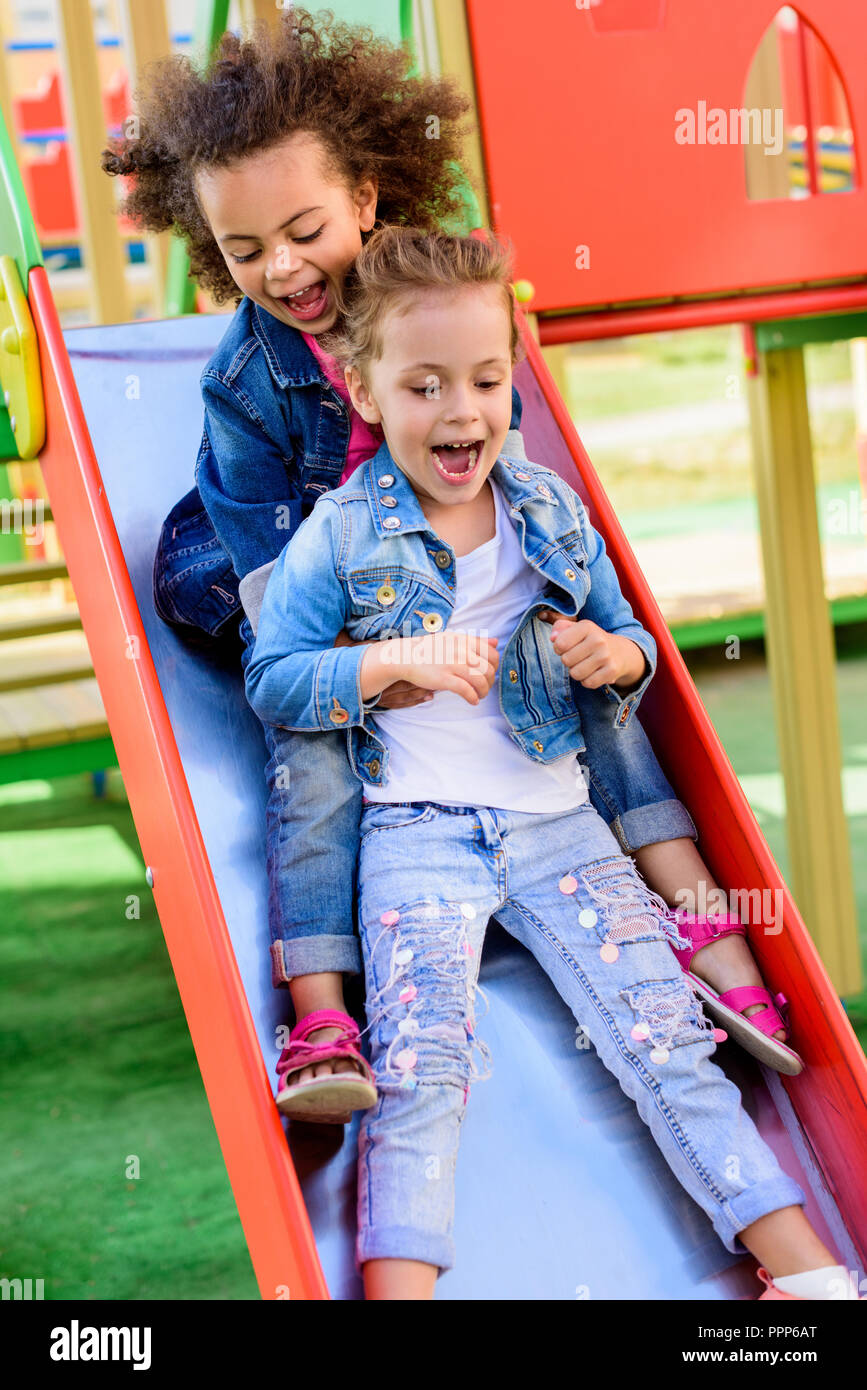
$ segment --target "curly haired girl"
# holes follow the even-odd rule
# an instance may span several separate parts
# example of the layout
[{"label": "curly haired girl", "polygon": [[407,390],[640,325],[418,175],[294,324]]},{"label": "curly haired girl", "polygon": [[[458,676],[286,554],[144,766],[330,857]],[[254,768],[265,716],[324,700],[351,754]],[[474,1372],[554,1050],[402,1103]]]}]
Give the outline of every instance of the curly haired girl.
[{"label": "curly haired girl", "polygon": [[[273,28],[258,25],[247,39],[226,33],[204,70],[177,55],[152,65],[137,96],[139,134],[115,142],[102,157],[104,172],[134,179],[121,210],[144,230],[174,229],[188,247],[192,274],[217,303],[237,303],[224,336],[201,375],[204,427],[192,487],[165,519],[155,560],[153,600],[162,617],[182,630],[223,638],[241,615],[242,669],[249,664],[265,585],[278,556],[322,494],[337,487],[380,448],[383,430],[356,411],[326,336],[341,323],[349,269],[374,228],[396,223],[446,230],[463,208],[456,176],[470,103],[450,78],[412,75],[410,53],[363,28],[294,5]],[[343,977],[362,968],[353,908],[362,791],[338,739],[263,721],[267,752],[267,854],[272,980],[290,989],[297,1021],[278,1063],[278,1106],[284,1114],[338,1123],[375,1102],[372,1073],[360,1050],[357,1026],[344,1010]],[[660,855],[644,869],[651,881],[658,868],[661,894],[710,880],[695,847],[692,821],[663,776],[636,718],[614,730],[610,702],[595,666],[591,679],[575,686],[583,703],[593,792],[626,851]],[[715,974],[709,956],[736,952],[711,982],[720,987],[761,984],[745,943],[731,936],[701,951],[708,980]],[[801,1066],[772,1034],[783,1022],[771,1006],[761,1017],[761,1028],[738,1013],[748,1047],[758,1041],[771,1065]],[[398,680],[367,705],[395,709],[421,704],[430,693]],[[520,397],[513,388],[509,448],[522,453]],[[346,713],[332,707],[326,727],[338,731]],[[371,591],[374,606],[389,602],[381,581]],[[336,647],[350,639],[335,630]]]}]

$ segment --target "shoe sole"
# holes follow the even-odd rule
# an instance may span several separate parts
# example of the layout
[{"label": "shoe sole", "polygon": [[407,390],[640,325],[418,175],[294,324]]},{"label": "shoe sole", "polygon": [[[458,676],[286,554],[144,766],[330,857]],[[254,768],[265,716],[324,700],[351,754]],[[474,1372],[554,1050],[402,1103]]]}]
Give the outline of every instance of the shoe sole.
[{"label": "shoe sole", "polygon": [[804,1070],[804,1063],[797,1053],[783,1044],[761,1032],[746,1018],[718,1000],[705,984],[700,979],[689,972],[684,973],[709,1013],[723,1025],[730,1036],[759,1061],[777,1071],[787,1075],[796,1076]]},{"label": "shoe sole", "polygon": [[285,1117],[302,1119],[315,1123],[330,1123],[345,1124],[350,1122],[353,1111],[368,1109],[376,1103],[377,1097],[375,1089],[361,1078],[332,1076],[290,1087],[279,1093],[276,1099],[277,1108]]}]

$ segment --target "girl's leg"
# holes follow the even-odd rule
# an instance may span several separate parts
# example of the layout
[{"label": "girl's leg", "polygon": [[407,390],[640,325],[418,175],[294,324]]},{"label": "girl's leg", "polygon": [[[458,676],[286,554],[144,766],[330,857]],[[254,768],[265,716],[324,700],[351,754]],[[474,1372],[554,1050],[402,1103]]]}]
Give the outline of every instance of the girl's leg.
[{"label": "girl's leg", "polygon": [[371,1064],[377,1080],[378,1104],[363,1113],[359,1134],[357,1262],[371,1297],[405,1299],[430,1296],[438,1273],[453,1265],[454,1180],[460,1133],[471,1081],[477,1078],[487,1050],[474,1040],[473,1013],[478,967],[487,921],[498,900],[497,866],[480,858],[474,850],[474,812],[416,804],[367,805],[363,817],[359,870],[361,947],[364,961]]},{"label": "girl's leg", "polygon": [[[344,735],[292,732],[277,725],[261,724],[269,757],[264,771],[268,795],[266,807],[266,854],[269,889],[268,902],[273,985],[290,989],[297,1021],[322,1008],[344,1011],[343,974],[360,972],[361,958],[355,926],[356,865],[362,790],[348,763]],[[301,1085],[317,1075],[362,1069],[349,1058],[325,1062],[292,1075],[288,1085]],[[253,644],[252,630],[246,618],[240,626],[244,644],[241,668],[248,666]],[[324,1042],[339,1035],[340,1029],[328,1028],[310,1033],[309,1042]]]},{"label": "girl's leg", "polygon": [[[675,1176],[708,1215],[725,1247],[734,1254],[745,1250],[738,1234],[771,1213],[803,1204],[806,1198],[798,1184],[785,1174],[743,1107],[740,1091],[710,1059],[715,1050],[714,1034],[670,949],[682,943],[658,904],[591,806],[558,817],[492,812],[491,836],[498,838],[512,887],[510,900],[496,915],[506,929],[528,946],[554,983],[605,1064],[633,1100]],[[811,1230],[808,1240],[792,1229],[793,1256],[802,1270],[815,1268],[816,1246]]]},{"label": "girl's leg", "polygon": [[411,1301],[428,1301],[433,1299],[434,1290],[439,1271],[436,1266],[415,1261],[396,1259],[371,1259],[364,1264],[365,1297],[367,1301]]},{"label": "girl's leg", "polygon": [[[632,713],[624,726],[615,722],[616,704],[603,690],[588,690],[576,683],[573,687],[586,745],[583,761],[592,804],[617,838],[622,851],[632,856],[647,884],[673,909],[691,901],[697,904],[720,902],[725,900],[696,846],[697,833],[690,816],[665,777],[636,714]],[[742,986],[763,986],[763,981],[745,937],[732,934],[703,947],[691,960],[690,969],[719,993]],[[759,1002],[742,1010],[747,1017],[766,1008]],[[784,1042],[787,1033],[780,1029],[774,1036]]]},{"label": "girl's leg", "polygon": [[739,1233],[740,1240],[773,1277],[781,1277],[837,1264],[836,1259],[817,1235],[799,1206],[793,1206],[770,1213],[751,1224]]},{"label": "girl's leg", "polygon": [[[270,757],[265,771],[270,793],[266,809],[272,972],[274,986],[289,985],[297,1021],[320,1009],[346,1010],[343,988],[343,973],[357,973],[362,965],[355,927],[354,901],[362,785],[350,770],[343,735],[290,732],[278,726],[263,725]],[[302,1070],[289,1078],[289,1087],[331,1072],[362,1070],[352,1059],[335,1059]],[[313,1044],[339,1036],[339,1028],[324,1028],[308,1035]]]},{"label": "girl's leg", "polygon": [[[723,903],[726,896],[713,879],[694,842],[686,837],[643,846],[632,854],[644,881],[671,907],[682,907],[685,901],[696,903]],[[703,946],[692,958],[689,969],[719,994],[743,986],[763,986],[764,982],[745,938],[739,935],[731,934]],[[765,1004],[759,1003],[743,1008],[746,1017],[765,1009]],[[786,1031],[780,1030],[771,1035],[781,1042],[786,1040]]]}]

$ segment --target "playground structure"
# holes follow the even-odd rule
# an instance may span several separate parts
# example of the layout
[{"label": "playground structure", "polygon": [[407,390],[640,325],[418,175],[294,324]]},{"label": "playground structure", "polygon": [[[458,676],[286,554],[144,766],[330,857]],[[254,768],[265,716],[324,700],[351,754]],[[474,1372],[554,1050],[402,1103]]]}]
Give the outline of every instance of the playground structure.
[{"label": "playground structure", "polygon": [[[292,1158],[273,1102],[272,1075],[285,999],[271,988],[261,943],[267,936],[263,846],[262,738],[238,673],[192,656],[153,612],[150,588],[153,553],[161,520],[191,474],[201,421],[195,381],[225,326],[213,315],[63,331],[7,142],[0,224],[9,306],[18,350],[0,355],[18,456],[40,458],[193,1041],[263,1298],[358,1296],[352,1260],[354,1126],[337,1155],[323,1157],[321,1142],[290,1134]],[[808,612],[818,673],[811,692],[787,691],[795,723],[780,734],[785,750],[813,750],[824,732],[807,715],[832,709],[830,629],[817,596],[808,431],[796,362],[806,333],[841,329],[787,316],[816,307],[815,289],[779,290],[821,277],[849,281],[820,292],[862,296],[822,302],[822,312],[867,304],[855,229],[866,224],[861,190],[835,197],[840,259],[809,260],[829,229],[812,207],[813,241],[790,255],[779,280],[759,254],[734,293],[725,280],[664,282],[674,258],[658,268],[628,254],[620,207],[606,207],[587,235],[572,230],[607,201],[587,194],[601,174],[584,133],[578,141],[587,163],[579,221],[567,222],[563,266],[546,240],[560,229],[537,211],[549,205],[570,150],[544,137],[563,117],[552,107],[560,72],[514,103],[514,73],[546,72],[518,5],[510,0],[447,0],[424,8],[426,45],[419,57],[476,82],[481,135],[475,171],[501,230],[515,241],[519,271],[535,285],[535,327],[542,343],[578,323],[622,333],[625,316],[675,311],[755,320],[756,407],[768,526],[798,526],[800,574],[787,535],[772,538],[779,592],[769,584],[769,643],[779,672],[795,648],[788,620]],[[574,1297],[578,1285],[597,1297],[751,1297],[750,1269],[727,1254],[662,1164],[649,1136],[607,1072],[572,1045],[574,1021],[526,956],[493,931],[480,977],[492,1007],[483,1024],[501,1075],[474,1094],[459,1166],[457,1229],[460,1267],[441,1280],[442,1297]],[[527,358],[516,375],[528,453],[567,477],[586,501],[636,612],[658,641],[661,662],[641,713],[668,776],[694,816],[711,870],[723,887],[782,895],[783,931],[750,939],[768,984],[794,1000],[805,1073],[785,1082],[724,1051],[719,1059],[743,1088],[750,1113],[809,1195],[808,1214],[849,1264],[867,1259],[867,1065],[839,1003],[838,990],[855,987],[854,939],[828,931],[797,892],[811,935],[784,884],[576,432],[529,326],[524,327]],[[688,76],[692,92],[737,89],[776,6],[733,0],[723,22],[707,0],[669,0],[662,29],[619,30],[622,91],[646,92],[628,77],[629,61]],[[544,33],[544,58],[577,74],[588,93],[612,88],[600,8],[568,15],[574,30]],[[712,230],[728,208],[734,153],[739,159],[738,209],[745,196],[742,150],[680,148],[697,162],[684,184],[717,194],[712,208],[697,205]],[[822,199],[751,202],[748,211],[774,216],[755,233],[766,242]],[[831,51],[855,55],[856,5],[825,2],[838,13]],[[599,281],[575,279],[575,240],[604,250]],[[826,739],[827,775],[810,768],[830,814],[840,753]],[[672,151],[653,144],[653,120],[636,120],[648,144],[635,170],[666,163]],[[629,23],[663,6],[607,0],[607,14]],[[680,272],[694,277],[711,262],[698,225],[695,269],[680,249]],[[703,62],[719,61],[715,75],[684,66],[715,24],[717,41],[700,45]],[[514,1095],[534,1096],[533,1123],[514,1128]],[[853,102],[848,82],[853,131],[867,129],[865,101]],[[711,157],[726,155],[719,191]],[[635,308],[635,301],[663,298],[677,303]],[[131,374],[140,384],[134,399],[123,388]],[[775,445],[787,428],[785,461]],[[845,909],[846,877],[835,904]]]}]

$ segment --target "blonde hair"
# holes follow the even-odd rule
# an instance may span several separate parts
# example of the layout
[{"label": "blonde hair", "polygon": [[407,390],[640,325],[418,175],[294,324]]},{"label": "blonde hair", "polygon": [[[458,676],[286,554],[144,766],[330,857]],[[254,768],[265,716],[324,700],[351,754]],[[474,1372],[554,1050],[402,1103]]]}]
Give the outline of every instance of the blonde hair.
[{"label": "blonde hair", "polygon": [[458,236],[416,227],[389,225],[375,231],[360,251],[348,273],[338,304],[339,314],[336,328],[320,337],[321,346],[334,355],[342,367],[356,367],[364,379],[368,365],[382,356],[384,348],[383,327],[387,312],[421,292],[438,289],[454,290],[479,285],[494,285],[500,287],[510,326],[510,357],[513,366],[525,356],[515,312],[515,297],[511,282],[512,250],[488,233],[485,240],[471,236]]}]

